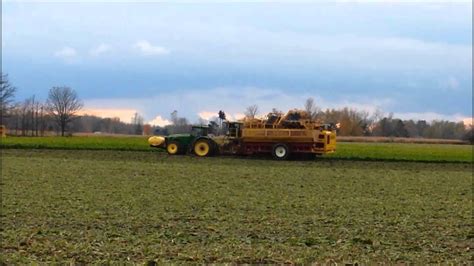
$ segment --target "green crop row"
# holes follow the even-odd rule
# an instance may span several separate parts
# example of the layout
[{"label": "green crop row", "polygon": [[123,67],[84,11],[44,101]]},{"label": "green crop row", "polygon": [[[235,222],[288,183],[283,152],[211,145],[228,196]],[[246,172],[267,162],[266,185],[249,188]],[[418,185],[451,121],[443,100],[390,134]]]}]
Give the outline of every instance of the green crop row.
[{"label": "green crop row", "polygon": [[408,161],[431,162],[473,162],[473,146],[471,145],[434,144],[419,144],[397,143],[338,143],[336,153],[328,155],[329,158],[368,160],[387,160]]},{"label": "green crop row", "polygon": [[[338,143],[336,153],[325,156],[325,158],[356,160],[386,160],[409,161],[440,162],[473,162],[473,145],[426,144],[388,143]],[[25,149],[43,149],[86,150],[111,150],[134,151],[159,151],[148,146],[146,137],[120,137],[92,136],[84,137],[13,137],[3,138],[0,145],[2,148]]]},{"label": "green crop row", "polygon": [[119,137],[97,136],[83,136],[79,137],[11,137],[3,138],[1,142],[1,147],[4,148],[27,149],[60,149],[71,150],[69,149],[78,150],[126,150],[143,151],[151,149],[149,148],[146,137]]}]

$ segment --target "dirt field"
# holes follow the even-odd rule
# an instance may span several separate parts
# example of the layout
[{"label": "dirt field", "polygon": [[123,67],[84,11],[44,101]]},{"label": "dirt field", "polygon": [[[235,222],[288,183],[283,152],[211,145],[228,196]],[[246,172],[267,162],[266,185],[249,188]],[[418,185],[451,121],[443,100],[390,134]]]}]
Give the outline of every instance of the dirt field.
[{"label": "dirt field", "polygon": [[170,157],[163,153],[134,151],[20,150],[2,150],[2,178],[1,261],[10,265],[36,262],[137,262],[261,263],[362,262],[414,262],[419,264],[440,262],[467,263],[472,259],[472,163],[371,162],[328,159],[316,161],[299,161],[277,162],[265,159],[224,157],[202,158],[187,156]]}]

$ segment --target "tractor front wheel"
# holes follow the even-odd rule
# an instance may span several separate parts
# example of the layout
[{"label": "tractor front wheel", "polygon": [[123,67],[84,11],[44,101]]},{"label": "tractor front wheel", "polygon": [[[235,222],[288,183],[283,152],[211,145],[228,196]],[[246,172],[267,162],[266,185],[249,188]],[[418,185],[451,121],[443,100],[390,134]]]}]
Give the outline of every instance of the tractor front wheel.
[{"label": "tractor front wheel", "polygon": [[175,141],[171,141],[173,142],[168,143],[166,149],[169,155],[176,155],[180,153],[181,151],[181,149],[179,143]]},{"label": "tractor front wheel", "polygon": [[212,153],[212,147],[208,140],[198,140],[194,145],[194,152],[197,156],[202,157],[210,156]]}]

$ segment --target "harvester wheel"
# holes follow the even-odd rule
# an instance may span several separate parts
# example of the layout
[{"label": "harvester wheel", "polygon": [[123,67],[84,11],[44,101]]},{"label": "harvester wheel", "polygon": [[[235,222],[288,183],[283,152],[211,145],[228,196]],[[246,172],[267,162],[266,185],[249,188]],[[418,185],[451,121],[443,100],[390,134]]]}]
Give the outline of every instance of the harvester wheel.
[{"label": "harvester wheel", "polygon": [[198,140],[194,145],[194,152],[197,156],[202,157],[210,156],[212,153],[212,147],[208,140],[202,139],[204,140]]},{"label": "harvester wheel", "polygon": [[181,151],[181,149],[179,143],[175,141],[171,141],[173,142],[168,143],[166,148],[169,155],[176,155],[180,153]]},{"label": "harvester wheel", "polygon": [[287,145],[280,143],[273,146],[272,152],[273,158],[277,160],[285,160],[289,157],[290,151]]}]

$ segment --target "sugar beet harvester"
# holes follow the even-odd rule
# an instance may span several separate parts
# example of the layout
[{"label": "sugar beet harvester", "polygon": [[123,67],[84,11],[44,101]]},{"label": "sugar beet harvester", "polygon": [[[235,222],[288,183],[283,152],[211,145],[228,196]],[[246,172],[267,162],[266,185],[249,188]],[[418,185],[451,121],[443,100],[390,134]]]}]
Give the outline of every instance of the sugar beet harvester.
[{"label": "sugar beet harvester", "polygon": [[190,134],[174,134],[167,136],[151,136],[148,141],[150,146],[165,149],[171,155],[191,153],[201,157],[223,154],[246,155],[264,153],[271,153],[276,160],[287,160],[291,154],[299,154],[320,155],[335,152],[336,148],[336,131],[334,126],[316,122],[304,111],[298,110],[291,110],[285,116],[281,113],[270,113],[263,119],[247,118],[238,122],[224,121],[225,135],[213,135],[208,126],[193,126]]}]

